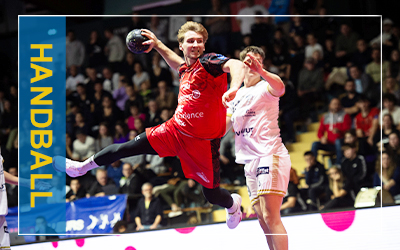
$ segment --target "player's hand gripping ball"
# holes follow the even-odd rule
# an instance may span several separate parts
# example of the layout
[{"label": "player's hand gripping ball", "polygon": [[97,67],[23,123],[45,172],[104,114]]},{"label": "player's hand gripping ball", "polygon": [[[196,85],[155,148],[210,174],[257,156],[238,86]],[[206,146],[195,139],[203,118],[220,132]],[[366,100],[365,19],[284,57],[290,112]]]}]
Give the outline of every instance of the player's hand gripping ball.
[{"label": "player's hand gripping ball", "polygon": [[126,39],[126,44],[129,50],[134,53],[136,54],[140,54],[147,50],[149,47],[149,45],[142,45],[142,43],[148,40],[150,40],[149,39],[141,34],[141,30],[139,29],[135,29],[131,31],[130,31],[127,36]]}]

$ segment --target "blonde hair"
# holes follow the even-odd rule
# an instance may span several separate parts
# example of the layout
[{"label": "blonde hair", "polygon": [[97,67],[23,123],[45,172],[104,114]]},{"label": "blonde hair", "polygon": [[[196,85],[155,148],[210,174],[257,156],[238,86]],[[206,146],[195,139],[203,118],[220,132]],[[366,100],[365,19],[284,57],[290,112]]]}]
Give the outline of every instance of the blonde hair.
[{"label": "blonde hair", "polygon": [[204,26],[201,24],[196,22],[190,21],[189,21],[184,24],[181,27],[178,32],[177,38],[179,43],[183,43],[186,32],[191,31],[195,31],[193,32],[199,33],[203,36],[203,40],[205,44],[208,38],[208,33]]},{"label": "blonde hair", "polygon": [[244,60],[247,54],[251,52],[255,54],[259,54],[262,58],[264,61],[265,57],[265,53],[263,49],[259,47],[255,46],[248,46],[240,52],[240,54],[239,58],[242,62]]},{"label": "blonde hair", "polygon": [[[332,166],[328,171],[336,170],[340,176],[339,182],[338,185],[339,189],[342,189],[344,184],[344,178],[342,172],[338,167],[334,166]],[[330,190],[333,190],[333,181],[331,177],[329,177],[329,186]]]}]

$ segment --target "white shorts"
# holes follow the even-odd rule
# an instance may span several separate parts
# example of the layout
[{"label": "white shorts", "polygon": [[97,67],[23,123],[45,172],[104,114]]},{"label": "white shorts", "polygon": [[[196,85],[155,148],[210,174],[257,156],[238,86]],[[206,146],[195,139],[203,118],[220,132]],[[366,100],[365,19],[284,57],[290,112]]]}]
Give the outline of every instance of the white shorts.
[{"label": "white shorts", "polygon": [[245,165],[244,171],[245,171],[246,182],[249,194],[250,201],[252,205],[256,204],[259,200],[259,196],[267,194],[270,195],[276,195],[284,197],[286,193],[288,186],[290,175],[291,163],[289,155],[285,155],[281,156],[275,154],[266,157],[260,158],[253,160]]},{"label": "white shorts", "polygon": [[10,250],[10,240],[7,223],[5,217],[6,216],[0,216],[0,249],[3,250]]}]

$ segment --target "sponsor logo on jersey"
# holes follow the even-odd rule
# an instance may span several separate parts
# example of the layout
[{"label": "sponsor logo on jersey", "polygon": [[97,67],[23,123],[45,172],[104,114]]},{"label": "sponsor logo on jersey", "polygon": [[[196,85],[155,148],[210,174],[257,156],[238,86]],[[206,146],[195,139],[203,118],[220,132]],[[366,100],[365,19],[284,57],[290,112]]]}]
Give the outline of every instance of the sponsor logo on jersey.
[{"label": "sponsor logo on jersey", "polygon": [[224,60],[228,58],[220,54],[216,54],[216,57],[221,60]]},{"label": "sponsor logo on jersey", "polygon": [[182,103],[181,102],[186,100],[190,101],[194,99],[198,99],[201,95],[201,92],[198,90],[193,90],[191,94],[183,95],[178,98],[178,103]]},{"label": "sponsor logo on jersey", "polygon": [[256,177],[258,177],[260,175],[265,174],[269,174],[269,166],[265,167],[258,167],[256,173]]},{"label": "sponsor logo on jersey", "polygon": [[4,233],[9,233],[8,228],[7,226],[4,226]]},{"label": "sponsor logo on jersey", "polygon": [[242,135],[243,136],[251,136],[252,134],[252,130],[253,132],[254,127],[250,127],[252,128],[243,128],[243,129],[239,131],[235,131],[236,135],[238,136]]},{"label": "sponsor logo on jersey", "polygon": [[200,118],[204,117],[204,113],[202,112],[196,112],[194,113],[177,113],[176,116],[181,119],[187,119]]},{"label": "sponsor logo on jersey", "polygon": [[206,182],[209,183],[210,182],[203,173],[199,172],[195,173],[202,179]]},{"label": "sponsor logo on jersey", "polygon": [[246,110],[246,112],[244,116],[247,117],[251,117],[256,115],[256,112],[251,109],[247,109],[249,110]]}]

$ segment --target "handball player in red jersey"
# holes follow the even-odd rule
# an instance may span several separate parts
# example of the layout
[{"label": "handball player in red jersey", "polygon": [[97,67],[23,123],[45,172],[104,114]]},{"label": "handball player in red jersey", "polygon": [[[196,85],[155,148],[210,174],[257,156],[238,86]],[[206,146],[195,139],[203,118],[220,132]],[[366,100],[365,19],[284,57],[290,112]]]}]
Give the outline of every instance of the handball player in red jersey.
[{"label": "handball player in red jersey", "polygon": [[[72,177],[84,175],[87,171],[102,165],[108,165],[121,158],[142,154],[157,154],[161,157],[172,156],[179,156],[185,177],[197,180],[203,187],[203,193],[208,202],[227,208],[227,226],[232,229],[238,225],[241,219],[241,197],[237,194],[230,195],[228,191],[219,187],[220,178],[219,151],[221,138],[224,136],[226,128],[226,103],[233,100],[244,79],[245,66],[240,60],[230,59],[222,55],[213,53],[203,54],[208,36],[207,30],[199,23],[189,21],[182,25],[178,33],[179,49],[183,52],[184,60],[161,42],[150,30],[142,29],[142,35],[150,39],[142,44],[150,46],[146,53],[154,49],[162,56],[171,68],[179,72],[180,82],[180,88],[178,98],[178,104],[174,116],[164,123],[155,127],[148,128],[134,139],[126,143],[110,145],[83,162],[74,161],[57,156],[53,160],[53,166],[60,171],[64,171]],[[230,88],[227,92],[227,73],[231,74],[231,81]],[[65,163],[65,171],[61,168]]]}]

